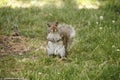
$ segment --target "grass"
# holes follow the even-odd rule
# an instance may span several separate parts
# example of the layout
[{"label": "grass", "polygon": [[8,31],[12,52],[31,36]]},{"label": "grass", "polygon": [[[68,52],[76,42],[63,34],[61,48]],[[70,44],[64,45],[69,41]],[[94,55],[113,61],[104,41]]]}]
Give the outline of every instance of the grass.
[{"label": "grass", "polygon": [[[32,44],[31,51],[23,55],[15,55],[7,54],[9,55],[0,56],[0,78],[22,78],[30,80],[120,80],[120,13],[118,0],[114,1],[98,1],[96,2],[100,4],[98,9],[88,9],[84,7],[81,9],[78,8],[78,3],[82,5],[82,0],[81,1],[77,0],[71,0],[73,1],[65,0],[63,1],[61,6],[56,6],[57,2],[57,1],[53,0],[49,0],[53,3],[51,3],[47,0],[46,1],[42,0],[45,5],[40,7],[35,5],[32,5],[28,7],[19,7],[11,6],[15,4],[13,4],[9,6],[6,4],[10,1],[5,0],[1,0],[0,3],[1,4],[0,9],[0,34],[4,35],[8,35],[12,32],[11,28],[15,25],[19,28],[20,35],[26,37],[28,42],[31,46]],[[59,23],[65,23],[73,25],[76,31],[76,36],[74,40],[74,42],[70,51],[69,52],[68,58],[66,61],[62,62],[57,58],[52,58],[47,56],[45,51],[44,48],[45,46],[47,29],[46,22],[51,22],[57,20],[61,22]],[[30,0],[28,0],[24,2],[24,0],[18,0],[20,1],[24,4],[30,4]],[[91,1],[93,5],[96,0],[90,0],[89,5]],[[38,4],[41,1],[37,0]]]}]

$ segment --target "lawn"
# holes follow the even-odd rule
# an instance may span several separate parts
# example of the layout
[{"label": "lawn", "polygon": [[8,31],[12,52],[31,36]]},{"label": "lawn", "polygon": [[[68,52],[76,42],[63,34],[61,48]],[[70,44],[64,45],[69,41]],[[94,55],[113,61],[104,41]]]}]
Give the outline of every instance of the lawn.
[{"label": "lawn", "polygon": [[[18,78],[30,80],[120,80],[120,5],[119,0],[57,0],[4,0],[0,0],[0,35],[9,36],[10,36],[13,31],[12,28],[17,27],[20,35],[20,40],[22,39],[27,45],[29,49],[29,50],[23,53],[19,53],[15,54],[11,52],[9,53],[4,53],[0,52],[0,80],[3,78]],[[64,61],[60,61],[59,58],[48,57],[46,51],[45,52],[46,42],[47,27],[46,23],[49,22],[53,22],[55,21],[59,21],[59,23],[64,23],[72,25],[75,28],[76,34],[74,41],[69,50],[67,59]],[[3,49],[0,46],[1,50]]]}]

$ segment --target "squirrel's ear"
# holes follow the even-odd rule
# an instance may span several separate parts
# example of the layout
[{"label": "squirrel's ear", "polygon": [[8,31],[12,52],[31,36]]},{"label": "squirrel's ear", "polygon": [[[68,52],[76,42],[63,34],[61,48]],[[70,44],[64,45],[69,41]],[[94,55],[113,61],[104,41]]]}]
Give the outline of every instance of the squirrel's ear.
[{"label": "squirrel's ear", "polygon": [[47,26],[50,27],[50,25],[51,24],[47,23]]},{"label": "squirrel's ear", "polygon": [[56,24],[56,27],[59,23],[57,20],[55,24]]}]

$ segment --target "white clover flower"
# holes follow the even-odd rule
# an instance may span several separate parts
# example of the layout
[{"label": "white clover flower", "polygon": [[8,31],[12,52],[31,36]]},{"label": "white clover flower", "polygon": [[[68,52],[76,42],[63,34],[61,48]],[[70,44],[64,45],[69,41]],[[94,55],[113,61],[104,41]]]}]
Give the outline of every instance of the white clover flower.
[{"label": "white clover flower", "polygon": [[100,20],[103,20],[103,16],[100,16]]},{"label": "white clover flower", "polygon": [[119,52],[120,50],[120,49],[115,50]]},{"label": "white clover flower", "polygon": [[98,28],[101,30],[104,28],[100,27]]},{"label": "white clover flower", "polygon": [[95,23],[98,24],[98,22]]},{"label": "white clover flower", "polygon": [[56,74],[61,74],[59,72]]},{"label": "white clover flower", "polygon": [[41,72],[37,73],[40,75],[43,73]]},{"label": "white clover flower", "polygon": [[112,48],[115,48],[115,45],[112,45]]},{"label": "white clover flower", "polygon": [[112,23],[115,23],[115,20],[112,20]]}]

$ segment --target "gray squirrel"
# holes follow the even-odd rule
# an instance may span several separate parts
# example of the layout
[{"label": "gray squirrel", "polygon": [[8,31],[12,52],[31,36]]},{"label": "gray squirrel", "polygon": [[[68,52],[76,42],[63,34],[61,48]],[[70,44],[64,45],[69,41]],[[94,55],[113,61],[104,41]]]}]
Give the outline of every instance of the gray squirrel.
[{"label": "gray squirrel", "polygon": [[58,20],[57,22],[55,22],[47,23],[48,28],[47,39],[47,44],[46,48],[48,55],[56,55],[60,56],[61,60],[62,59],[66,58],[67,54],[67,50],[68,46],[72,43],[73,39],[75,36],[75,32],[74,28],[70,25],[64,24],[59,24]]}]

